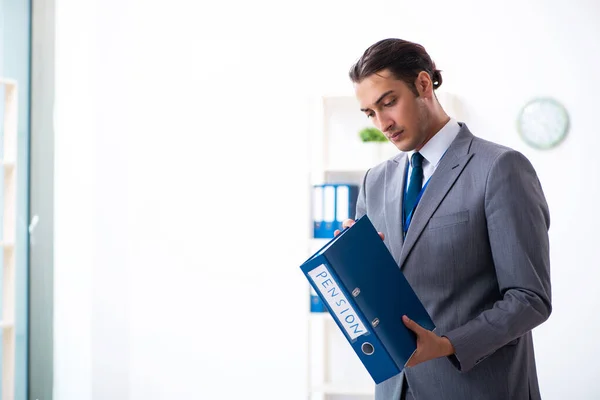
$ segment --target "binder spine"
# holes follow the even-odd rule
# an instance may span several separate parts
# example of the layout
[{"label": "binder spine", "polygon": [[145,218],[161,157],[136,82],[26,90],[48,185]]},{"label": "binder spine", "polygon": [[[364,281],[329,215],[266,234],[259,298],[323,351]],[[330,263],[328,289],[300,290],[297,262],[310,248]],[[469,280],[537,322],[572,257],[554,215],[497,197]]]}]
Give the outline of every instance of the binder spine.
[{"label": "binder spine", "polygon": [[310,286],[310,312],[313,313],[320,313],[325,312],[328,310],[327,309],[321,298],[319,297],[312,286]]},{"label": "binder spine", "polygon": [[318,291],[324,302],[341,329],[345,334],[349,341],[354,342],[360,335],[368,335],[370,332],[366,323],[355,304],[342,288],[337,278],[331,270],[326,264],[322,264],[308,272],[314,288]]},{"label": "binder spine", "polygon": [[335,200],[336,190],[335,185],[325,184],[323,187],[323,227],[322,234],[324,238],[333,238],[336,227],[335,214]]},{"label": "binder spine", "polygon": [[336,187],[336,205],[335,209],[336,215],[336,229],[343,230],[343,221],[347,219],[354,219],[356,212],[356,206],[358,197],[359,189],[358,185],[348,184],[338,184]]},{"label": "binder spine", "polygon": [[344,334],[355,352],[371,376],[375,383],[380,383],[401,372],[403,366],[398,366],[383,345],[371,324],[376,321],[368,321],[356,304],[352,295],[348,292],[332,269],[324,262],[309,271],[305,272],[310,282],[329,311],[339,328]]},{"label": "binder spine", "polygon": [[325,231],[324,223],[323,218],[324,210],[324,206],[323,185],[314,185],[313,188],[312,209],[313,221],[313,238],[321,238],[328,237]]}]

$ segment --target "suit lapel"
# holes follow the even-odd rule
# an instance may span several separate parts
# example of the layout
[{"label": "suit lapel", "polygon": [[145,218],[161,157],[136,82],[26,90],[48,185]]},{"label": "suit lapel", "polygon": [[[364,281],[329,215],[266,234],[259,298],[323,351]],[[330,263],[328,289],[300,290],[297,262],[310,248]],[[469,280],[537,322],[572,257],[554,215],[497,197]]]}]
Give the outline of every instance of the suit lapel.
[{"label": "suit lapel", "polygon": [[388,243],[393,244],[389,246],[397,263],[400,257],[400,250],[403,244],[403,223],[402,219],[403,199],[403,190],[405,182],[407,163],[407,158],[405,154],[401,154],[388,162],[385,172],[385,187],[388,189],[384,191],[385,195],[385,205],[384,209],[386,228],[386,235],[389,235]]},{"label": "suit lapel", "polygon": [[468,151],[473,137],[464,124],[459,133],[440,162],[429,183],[421,199],[412,219],[411,224],[402,248],[398,264],[402,268],[405,261],[432,216],[448,192],[452,187],[473,155]]}]

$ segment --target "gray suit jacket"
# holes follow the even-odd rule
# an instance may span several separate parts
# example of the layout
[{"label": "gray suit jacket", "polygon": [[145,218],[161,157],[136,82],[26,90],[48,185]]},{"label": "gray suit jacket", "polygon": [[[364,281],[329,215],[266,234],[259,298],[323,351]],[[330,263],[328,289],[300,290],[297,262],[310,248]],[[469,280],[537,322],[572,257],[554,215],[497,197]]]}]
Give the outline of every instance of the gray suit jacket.
[{"label": "gray suit jacket", "polygon": [[[385,234],[385,243],[437,326],[436,334],[449,338],[456,350],[455,355],[426,362],[404,370],[412,394],[416,400],[455,400],[478,399],[503,400],[540,399],[531,330],[549,317],[551,309],[548,227],[549,212],[541,186],[533,167],[523,155],[513,150],[473,136],[462,122],[460,131],[435,171],[416,210],[405,240],[402,233],[402,203],[407,156],[403,153],[369,170],[365,176],[357,204],[357,218],[367,213],[377,230]],[[402,373],[376,386],[376,400],[399,400],[403,378]]]}]

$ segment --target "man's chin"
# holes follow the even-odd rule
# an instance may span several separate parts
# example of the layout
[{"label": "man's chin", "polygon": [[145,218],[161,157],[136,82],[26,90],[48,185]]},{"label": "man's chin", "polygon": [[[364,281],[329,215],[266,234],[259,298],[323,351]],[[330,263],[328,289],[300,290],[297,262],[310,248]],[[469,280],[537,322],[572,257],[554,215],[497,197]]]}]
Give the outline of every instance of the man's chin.
[{"label": "man's chin", "polygon": [[399,150],[403,152],[407,152],[412,150],[415,148],[406,143],[394,143],[394,144],[398,149]]}]

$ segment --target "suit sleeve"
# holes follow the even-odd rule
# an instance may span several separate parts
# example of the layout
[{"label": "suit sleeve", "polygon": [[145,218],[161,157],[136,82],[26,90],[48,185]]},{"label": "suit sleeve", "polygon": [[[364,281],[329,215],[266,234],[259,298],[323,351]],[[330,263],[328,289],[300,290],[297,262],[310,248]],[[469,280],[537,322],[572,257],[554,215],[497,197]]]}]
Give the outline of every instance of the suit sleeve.
[{"label": "suit sleeve", "polygon": [[499,288],[502,298],[490,309],[484,311],[468,323],[444,334],[454,346],[456,352],[449,360],[461,371],[466,372],[500,348],[523,335],[548,319],[551,312],[551,292],[548,230],[550,222],[548,207],[539,181],[533,167],[523,155],[515,151],[503,152],[494,162],[487,178],[485,193],[485,210],[489,240]]},{"label": "suit sleeve", "polygon": [[356,220],[365,215],[367,207],[366,204],[366,195],[367,177],[370,169],[364,174],[363,181],[360,188],[358,197],[357,201],[355,219]]}]

